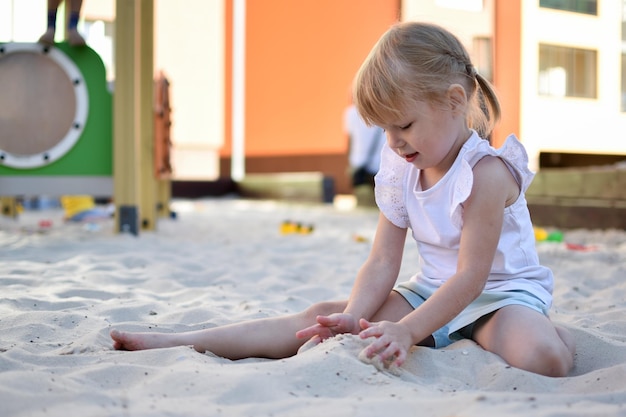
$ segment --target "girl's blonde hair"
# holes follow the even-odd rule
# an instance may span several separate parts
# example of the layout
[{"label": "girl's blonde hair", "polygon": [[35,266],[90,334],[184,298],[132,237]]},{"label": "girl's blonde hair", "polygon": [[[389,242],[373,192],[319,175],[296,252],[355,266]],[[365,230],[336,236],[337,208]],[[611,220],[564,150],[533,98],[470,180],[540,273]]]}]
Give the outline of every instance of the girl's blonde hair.
[{"label": "girl's blonde hair", "polygon": [[446,30],[436,25],[418,22],[406,22],[393,25],[379,40],[362,65],[355,78],[354,93],[354,101],[360,114],[368,124],[381,124],[404,117],[401,110],[412,102],[418,100],[425,100],[437,103],[442,103],[451,84],[459,84],[464,87],[470,104],[468,108],[467,117],[468,126],[474,129],[483,137],[487,137],[500,117],[500,105],[492,85],[476,71],[465,48],[455,36]]}]

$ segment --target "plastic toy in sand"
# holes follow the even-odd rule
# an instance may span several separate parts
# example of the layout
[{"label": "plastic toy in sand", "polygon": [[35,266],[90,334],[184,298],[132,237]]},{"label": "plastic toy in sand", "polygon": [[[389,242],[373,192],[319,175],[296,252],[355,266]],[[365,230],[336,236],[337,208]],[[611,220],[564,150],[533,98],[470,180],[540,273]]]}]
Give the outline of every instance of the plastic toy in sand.
[{"label": "plastic toy in sand", "polygon": [[91,196],[83,195],[68,195],[60,197],[61,204],[64,210],[64,220],[72,222],[90,222],[107,219],[111,218],[111,212],[105,208],[97,207],[95,203],[95,199]]},{"label": "plastic toy in sand", "polygon": [[556,230],[550,232],[543,228],[537,227],[533,227],[534,231],[535,239],[538,242],[548,241],[549,242],[563,242],[563,232]]},{"label": "plastic toy in sand", "polygon": [[596,245],[590,244],[581,244],[569,242],[564,242],[564,237],[562,232],[557,230],[549,232],[546,229],[538,227],[534,227],[535,238],[537,242],[547,242],[564,243],[564,247],[569,250],[573,251],[586,252],[590,252],[598,250],[600,248]]},{"label": "plastic toy in sand", "polygon": [[282,222],[280,228],[280,232],[282,235],[295,234],[302,234],[307,235],[312,233],[314,229],[314,225],[305,225],[301,223],[297,222],[293,222],[288,220]]},{"label": "plastic toy in sand", "polygon": [[572,243],[566,243],[565,245],[568,250],[583,252],[591,252],[596,251],[600,248],[599,247],[595,245],[580,244]]},{"label": "plastic toy in sand", "polygon": [[38,221],[38,225],[39,229],[50,229],[53,225],[53,224],[52,220],[45,219]]},{"label": "plastic toy in sand", "polygon": [[360,243],[368,243],[369,241],[370,240],[366,237],[359,234],[354,234],[352,237],[355,242]]}]

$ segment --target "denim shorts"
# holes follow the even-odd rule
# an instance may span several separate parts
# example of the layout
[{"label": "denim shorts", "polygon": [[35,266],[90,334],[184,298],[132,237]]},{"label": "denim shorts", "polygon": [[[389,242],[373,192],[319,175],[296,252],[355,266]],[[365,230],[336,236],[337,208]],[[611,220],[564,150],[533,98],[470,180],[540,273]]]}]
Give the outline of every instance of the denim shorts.
[{"label": "denim shorts", "polygon": [[[507,305],[523,305],[547,316],[548,308],[540,299],[528,292],[521,290],[511,291],[485,291],[469,305],[456,317],[433,334],[436,348],[441,348],[449,345],[455,341],[468,338],[472,338],[473,328],[477,320]],[[433,294],[436,289],[411,281],[397,284],[394,290],[404,297],[411,306],[415,309]]]}]

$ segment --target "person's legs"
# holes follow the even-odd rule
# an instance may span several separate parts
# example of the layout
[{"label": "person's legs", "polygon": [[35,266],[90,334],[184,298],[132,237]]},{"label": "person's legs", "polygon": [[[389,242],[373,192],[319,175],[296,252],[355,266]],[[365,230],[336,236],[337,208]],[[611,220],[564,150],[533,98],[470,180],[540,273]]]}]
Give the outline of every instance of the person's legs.
[{"label": "person's legs", "polygon": [[115,349],[128,350],[138,350],[190,345],[200,352],[209,351],[219,356],[225,357],[233,360],[250,357],[282,358],[295,355],[298,349],[306,340],[296,338],[295,333],[299,330],[314,324],[318,315],[326,315],[343,311],[346,304],[345,300],[338,302],[326,302],[315,304],[303,312],[292,315],[254,320],[237,323],[195,331],[179,333],[139,333],[121,332],[114,329],[111,333]]},{"label": "person's legs", "polygon": [[509,305],[479,320],[475,325],[472,338],[485,349],[498,355],[512,366],[542,375],[558,377],[566,376],[573,366],[575,349],[573,338],[567,330],[554,325],[548,317],[530,308],[519,305]]},{"label": "person's legs", "polygon": [[47,5],[47,28],[45,33],[40,37],[39,42],[48,45],[53,45],[54,41],[56,26],[56,22],[57,10],[61,0],[48,0]]},{"label": "person's legs", "polygon": [[[178,333],[140,333],[111,330],[111,336],[114,341],[113,348],[120,350],[138,350],[179,346],[192,346],[199,352],[209,351],[219,356],[235,360],[250,357],[282,358],[295,355],[299,348],[308,340],[296,338],[295,332],[316,324],[316,317],[320,315],[324,316],[344,311],[347,301],[317,303],[304,311],[293,315],[255,320],[231,324],[202,330]],[[413,310],[410,304],[396,292],[392,292],[385,303],[372,319],[374,321],[386,320],[391,321],[398,321]],[[432,347],[432,339],[427,339],[423,343]]]},{"label": "person's legs", "polygon": [[82,0],[65,0],[70,2],[70,18],[68,24],[68,33],[67,35],[69,43],[73,46],[81,46],[85,45],[85,41],[78,31],[77,26],[80,15],[80,11],[82,6]]},{"label": "person's legs", "polygon": [[[83,0],[66,0],[66,8],[69,8],[70,12],[67,36],[69,43],[73,46],[81,46],[85,45],[85,41],[78,31],[77,26],[79,19]],[[54,45],[54,40],[56,29],[57,10],[62,0],[48,0],[47,7],[48,7],[47,28],[46,32],[40,37],[39,42],[48,45]]]}]

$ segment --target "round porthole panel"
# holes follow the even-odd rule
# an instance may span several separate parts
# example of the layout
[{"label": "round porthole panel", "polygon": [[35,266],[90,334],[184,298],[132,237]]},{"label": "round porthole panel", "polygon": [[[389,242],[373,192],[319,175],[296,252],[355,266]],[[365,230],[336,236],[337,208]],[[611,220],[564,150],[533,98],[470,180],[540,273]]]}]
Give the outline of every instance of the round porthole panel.
[{"label": "round porthole panel", "polygon": [[16,168],[35,168],[49,164],[57,160],[71,150],[82,134],[88,116],[88,94],[84,79],[77,66],[60,50],[38,44],[24,43],[0,44],[0,82],[4,88],[0,98],[0,164]]}]

